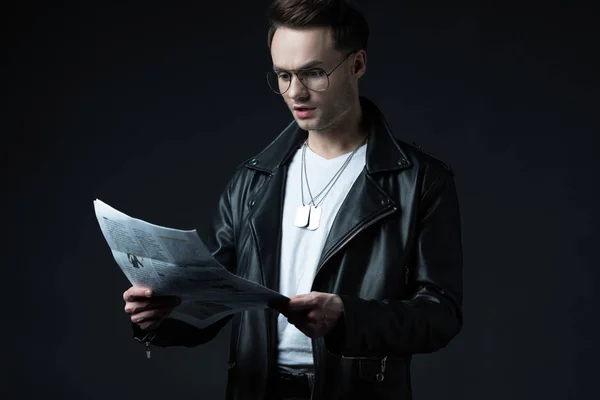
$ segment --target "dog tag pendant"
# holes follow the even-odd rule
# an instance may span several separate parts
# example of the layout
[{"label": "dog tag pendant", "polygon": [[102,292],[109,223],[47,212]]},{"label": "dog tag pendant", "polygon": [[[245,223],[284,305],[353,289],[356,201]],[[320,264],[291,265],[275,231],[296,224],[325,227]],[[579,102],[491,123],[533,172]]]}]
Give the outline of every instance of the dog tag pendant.
[{"label": "dog tag pendant", "polygon": [[309,219],[309,223],[307,229],[311,230],[315,230],[319,228],[322,211],[322,208],[318,207],[311,206]]},{"label": "dog tag pendant", "polygon": [[295,220],[295,225],[302,228],[306,227],[309,223],[310,212],[311,208],[309,205],[300,205],[297,210]]}]

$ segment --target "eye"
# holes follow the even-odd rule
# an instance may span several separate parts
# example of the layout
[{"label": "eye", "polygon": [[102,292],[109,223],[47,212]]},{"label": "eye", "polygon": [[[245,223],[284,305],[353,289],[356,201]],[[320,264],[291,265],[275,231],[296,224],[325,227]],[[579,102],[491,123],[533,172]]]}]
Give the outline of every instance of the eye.
[{"label": "eye", "polygon": [[277,74],[279,80],[288,81],[290,80],[290,73],[283,71],[281,72],[279,72],[278,75]]},{"label": "eye", "polygon": [[316,78],[321,78],[325,76],[325,71],[324,71],[321,69],[312,69],[307,71],[306,70],[305,75],[306,77],[315,79]]}]

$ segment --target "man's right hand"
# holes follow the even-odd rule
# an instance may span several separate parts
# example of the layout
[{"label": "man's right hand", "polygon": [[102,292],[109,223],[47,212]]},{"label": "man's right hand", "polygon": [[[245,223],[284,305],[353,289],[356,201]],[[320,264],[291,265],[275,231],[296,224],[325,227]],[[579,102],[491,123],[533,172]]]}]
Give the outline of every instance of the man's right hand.
[{"label": "man's right hand", "polygon": [[152,330],[157,328],[162,322],[173,310],[177,306],[181,303],[181,299],[175,296],[154,296],[152,290],[144,287],[137,286],[133,286],[123,293],[123,298],[125,301],[125,312],[131,317],[131,321],[144,330]]}]

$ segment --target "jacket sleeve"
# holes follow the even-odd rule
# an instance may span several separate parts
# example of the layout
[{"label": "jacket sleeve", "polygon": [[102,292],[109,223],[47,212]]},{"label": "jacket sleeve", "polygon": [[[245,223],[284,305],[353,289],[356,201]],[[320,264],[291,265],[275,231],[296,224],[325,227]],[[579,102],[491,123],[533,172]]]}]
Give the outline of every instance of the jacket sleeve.
[{"label": "jacket sleeve", "polygon": [[[199,329],[174,318],[166,318],[157,329],[150,331],[144,331],[132,322],[133,338],[137,341],[143,343],[150,343],[159,347],[178,346],[194,347],[212,340],[233,316],[228,316],[203,329]],[[241,171],[240,165],[219,200],[217,211],[211,222],[205,241],[207,247],[218,261],[231,272],[234,272],[236,263],[235,242],[235,230],[231,195]]]},{"label": "jacket sleeve", "polygon": [[446,346],[462,329],[462,249],[461,226],[456,188],[451,170],[438,168],[433,178],[426,176],[416,223],[416,238],[414,242],[409,285],[411,296],[408,300],[391,299],[379,301],[341,295],[344,307],[343,317],[331,333],[325,336],[325,343],[328,350],[335,354],[350,356],[379,356],[392,355],[401,357],[419,353],[430,353]]}]

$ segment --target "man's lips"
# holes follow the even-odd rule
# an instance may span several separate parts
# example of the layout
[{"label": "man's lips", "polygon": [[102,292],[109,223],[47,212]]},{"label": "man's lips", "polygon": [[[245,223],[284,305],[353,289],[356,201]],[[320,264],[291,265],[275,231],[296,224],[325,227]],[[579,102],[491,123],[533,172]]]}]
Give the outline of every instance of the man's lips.
[{"label": "man's lips", "polygon": [[301,119],[309,118],[313,115],[314,111],[317,108],[299,107],[294,107],[294,112],[297,117]]}]

